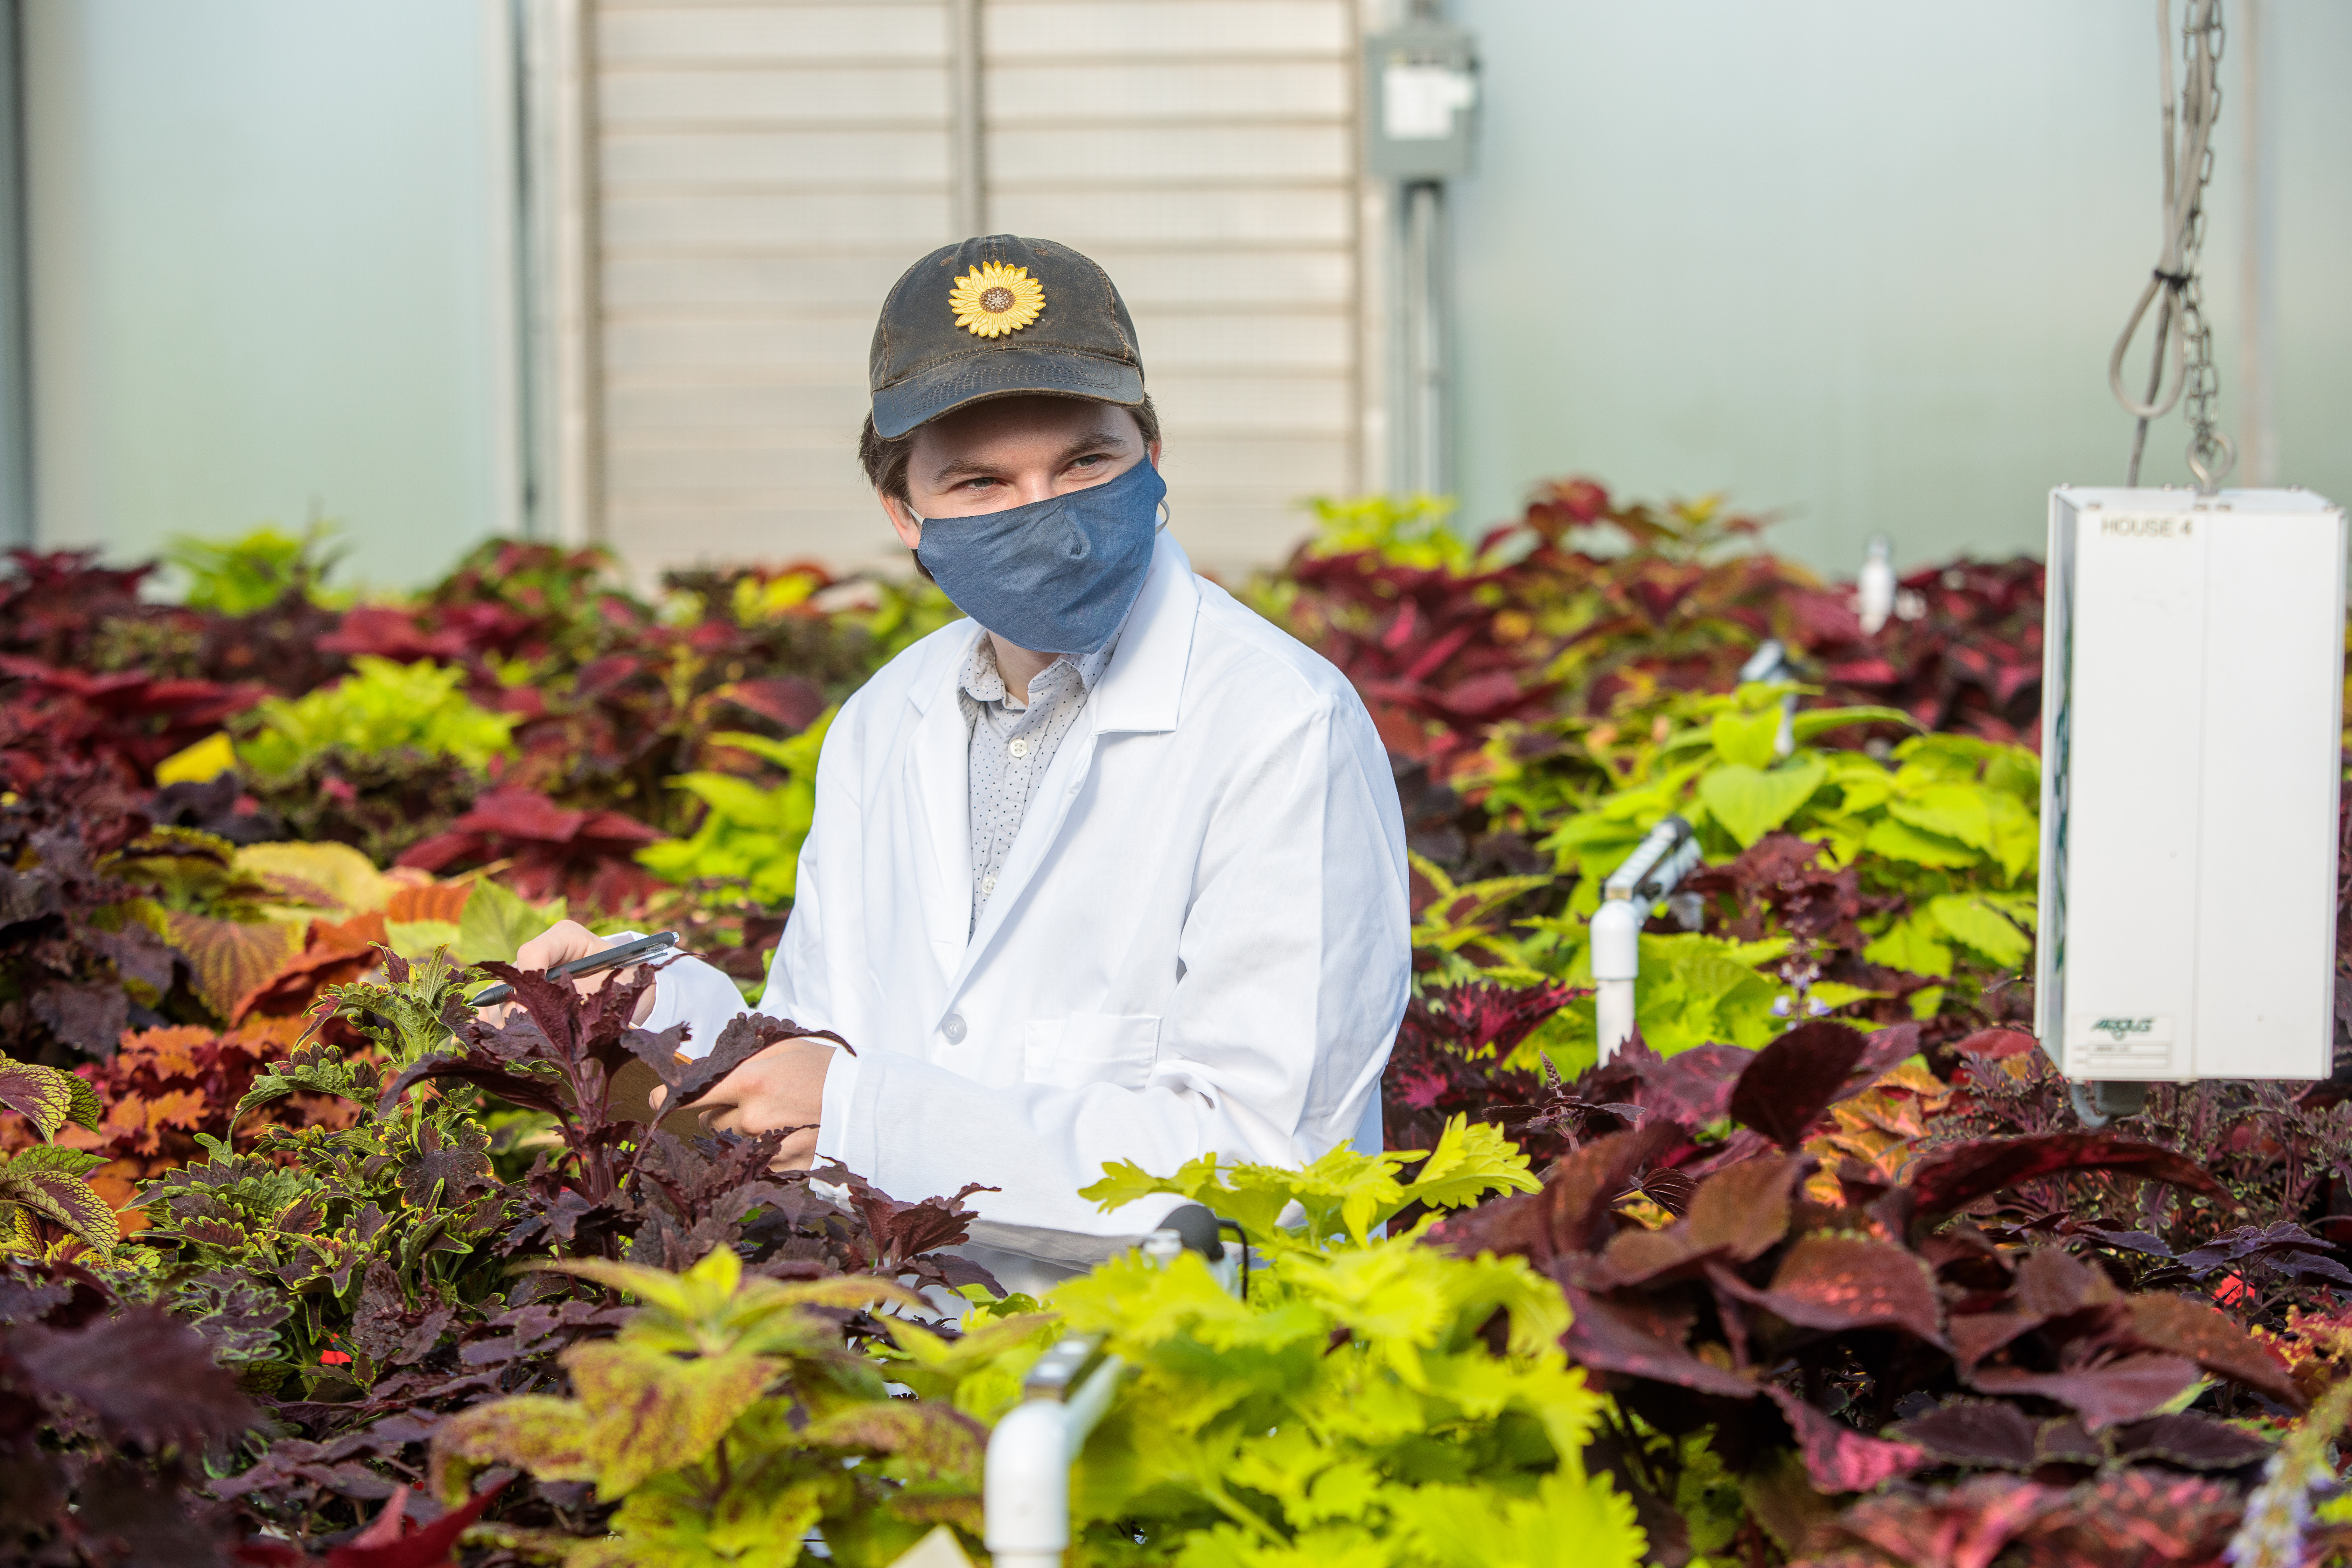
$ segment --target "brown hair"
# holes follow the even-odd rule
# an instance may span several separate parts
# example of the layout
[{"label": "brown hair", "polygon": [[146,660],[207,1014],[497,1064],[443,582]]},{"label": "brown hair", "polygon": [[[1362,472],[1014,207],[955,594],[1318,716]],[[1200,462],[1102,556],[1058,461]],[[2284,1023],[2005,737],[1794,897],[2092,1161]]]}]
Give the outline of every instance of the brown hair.
[{"label": "brown hair", "polygon": [[[878,492],[912,507],[907,478],[915,432],[887,439],[879,436],[869,412],[863,424],[858,441],[858,457],[869,483]],[[1134,418],[1146,447],[1161,439],[1157,412],[1148,393],[1138,405],[1111,405],[1127,410]]]}]

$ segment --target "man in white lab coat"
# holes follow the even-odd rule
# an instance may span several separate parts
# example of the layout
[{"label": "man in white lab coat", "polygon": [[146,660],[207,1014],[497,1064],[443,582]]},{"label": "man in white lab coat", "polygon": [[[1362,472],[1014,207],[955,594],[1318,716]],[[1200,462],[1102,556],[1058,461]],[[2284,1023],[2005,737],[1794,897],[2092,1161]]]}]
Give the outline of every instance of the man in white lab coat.
[{"label": "man in white lab coat", "polygon": [[[717,1127],[796,1128],[787,1160],[836,1159],[898,1197],[919,1197],[982,1182],[974,1236],[1009,1286],[1038,1285],[1147,1231],[1175,1200],[1149,1200],[1104,1215],[1076,1194],[1117,1159],[1161,1173],[1212,1150],[1230,1160],[1302,1163],[1352,1138],[1378,1146],[1379,1080],[1407,998],[1411,920],[1402,817],[1383,748],[1357,694],[1330,665],[1199,576],[1165,525],[1158,434],[1127,309],[1103,269],[1065,246],[998,235],[944,248],[911,267],[887,297],[871,353],[872,411],[860,452],[894,530],[967,615],[896,658],[841,707],[824,746],[794,903],[758,1011],[842,1035],[854,1056],[818,1040],[786,1040],[737,1069],[710,1096]],[[652,1029],[686,1023],[699,1051],[741,1007],[731,981],[690,957],[661,969],[642,1021]],[[556,963],[603,944],[568,922],[524,947],[525,968]]]}]

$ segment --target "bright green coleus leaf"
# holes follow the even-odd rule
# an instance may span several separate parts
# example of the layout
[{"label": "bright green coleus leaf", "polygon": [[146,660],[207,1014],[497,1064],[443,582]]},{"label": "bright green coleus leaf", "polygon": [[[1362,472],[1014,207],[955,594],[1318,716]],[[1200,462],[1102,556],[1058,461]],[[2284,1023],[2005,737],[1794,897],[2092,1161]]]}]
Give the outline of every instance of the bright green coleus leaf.
[{"label": "bright green coleus leaf", "polygon": [[1864,949],[1864,959],[1916,974],[1947,977],[1952,973],[1953,953],[1949,945],[1939,939],[1940,929],[1932,916],[1922,910],[1898,921]]},{"label": "bright green coleus leaf", "polygon": [[1788,821],[1828,778],[1828,768],[1817,759],[1806,756],[1768,772],[1751,765],[1732,763],[1710,771],[1699,781],[1698,796],[1718,823],[1745,848]]},{"label": "bright green coleus leaf", "polygon": [[1493,1123],[1470,1123],[1465,1116],[1456,1116],[1445,1126],[1435,1150],[1403,1190],[1404,1199],[1439,1208],[1465,1206],[1498,1191],[1536,1192],[1541,1185],[1522,1149]]},{"label": "bright green coleus leaf", "polygon": [[1864,837],[1864,851],[1889,859],[1933,868],[1958,868],[1978,865],[1982,858],[1966,844],[1890,816],[1874,824]]},{"label": "bright green coleus leaf", "polygon": [[1423,1487],[1392,1500],[1391,1505],[1427,1562],[1449,1568],[1586,1568],[1590,1565],[1641,1563],[1648,1556],[1648,1541],[1636,1518],[1631,1500],[1612,1489],[1594,1485],[1563,1469],[1541,1479],[1529,1499],[1475,1487]]},{"label": "bright green coleus leaf", "polygon": [[1893,723],[1917,729],[1917,720],[1903,710],[1885,706],[1859,705],[1837,708],[1802,710],[1794,715],[1791,723],[1793,738],[1801,744],[1819,735],[1857,724]]},{"label": "bright green coleus leaf", "polygon": [[1941,930],[1958,942],[2001,968],[2016,968],[2032,952],[2032,938],[2010,917],[1979,895],[1954,894],[1938,897],[1929,901],[1925,910]]},{"label": "bright green coleus leaf", "polygon": [[542,906],[531,904],[500,884],[486,877],[475,880],[461,912],[454,940],[454,952],[461,962],[471,964],[491,962],[513,963],[521,944],[566,917],[567,902],[561,898]]},{"label": "bright green coleus leaf", "polygon": [[430,660],[404,663],[362,654],[352,658],[353,673],[332,685],[297,698],[268,697],[253,710],[253,731],[236,748],[243,763],[264,774],[289,774],[328,751],[341,750],[363,755],[380,755],[404,750],[453,758],[470,769],[483,769],[492,757],[512,751],[511,732],[522,716],[490,712],[475,704],[458,689],[467,676],[463,667],[440,667]]},{"label": "bright green coleus leaf", "polygon": [[1775,759],[1782,716],[1777,705],[1761,712],[1746,713],[1730,711],[1716,714],[1708,729],[1715,752],[1727,763],[1761,769],[1769,767]]},{"label": "bright green coleus leaf", "polygon": [[1975,784],[1932,784],[1899,794],[1885,805],[1889,816],[1921,830],[1986,852],[1993,848],[1992,810],[1989,803],[1990,793]]}]

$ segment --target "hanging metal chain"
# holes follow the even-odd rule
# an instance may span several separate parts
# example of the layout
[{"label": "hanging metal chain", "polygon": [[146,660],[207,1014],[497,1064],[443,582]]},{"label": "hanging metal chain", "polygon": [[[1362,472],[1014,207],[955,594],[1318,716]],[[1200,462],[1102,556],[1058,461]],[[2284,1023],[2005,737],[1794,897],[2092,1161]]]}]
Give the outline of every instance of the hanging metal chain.
[{"label": "hanging metal chain", "polygon": [[[2137,487],[2149,424],[2186,396],[2190,435],[2187,459],[2202,492],[2212,493],[2236,463],[2235,445],[2217,426],[2218,373],[2213,363],[2210,324],[2205,317],[2198,270],[2205,228],[2204,198],[2215,161],[2210,139],[2222,102],[2218,67],[2226,43],[2220,0],[2189,0],[2181,38],[2184,77],[2178,109],[2173,100],[2169,0],[2158,0],[2161,72],[2165,244],[2159,260],[2110,357],[2110,389],[2137,423],[2126,484]],[[2150,304],[2158,306],[2150,373],[2146,398],[2136,401],[2123,386],[2123,362]],[[2171,395],[2162,397],[2168,359],[2173,371]]]}]

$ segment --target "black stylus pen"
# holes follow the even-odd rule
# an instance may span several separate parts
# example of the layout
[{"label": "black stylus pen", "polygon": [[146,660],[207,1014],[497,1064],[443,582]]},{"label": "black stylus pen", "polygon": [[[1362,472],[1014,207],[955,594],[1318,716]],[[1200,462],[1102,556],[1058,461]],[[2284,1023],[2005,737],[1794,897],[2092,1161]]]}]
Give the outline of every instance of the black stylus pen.
[{"label": "black stylus pen", "polygon": [[[549,978],[583,975],[629,966],[674,948],[679,940],[676,931],[666,931],[635,939],[551,967],[547,973]],[[511,985],[502,983],[489,986],[468,1000],[477,1008],[509,1002],[514,994]]]}]

